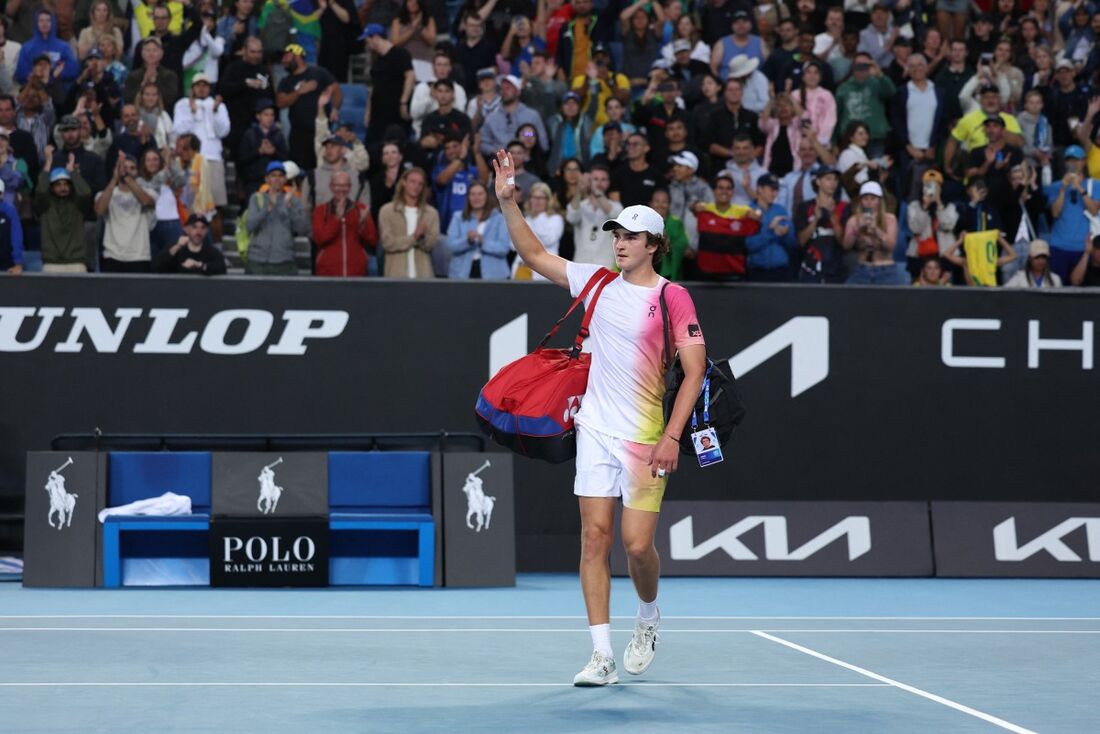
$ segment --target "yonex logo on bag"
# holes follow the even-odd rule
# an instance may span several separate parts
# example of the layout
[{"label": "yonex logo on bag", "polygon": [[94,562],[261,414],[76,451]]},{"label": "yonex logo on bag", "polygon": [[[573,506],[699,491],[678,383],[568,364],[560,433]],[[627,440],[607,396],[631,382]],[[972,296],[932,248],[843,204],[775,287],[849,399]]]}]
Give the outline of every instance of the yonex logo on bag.
[{"label": "yonex logo on bag", "polygon": [[581,395],[577,395],[575,396],[570,396],[567,400],[565,412],[563,414],[563,423],[567,423],[573,420],[580,409],[583,396]]}]

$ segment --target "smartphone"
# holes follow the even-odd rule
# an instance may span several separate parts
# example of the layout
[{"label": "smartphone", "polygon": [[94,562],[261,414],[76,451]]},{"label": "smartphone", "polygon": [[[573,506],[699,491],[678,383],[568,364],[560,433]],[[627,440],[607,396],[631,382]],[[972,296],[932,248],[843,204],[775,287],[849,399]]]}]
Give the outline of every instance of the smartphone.
[{"label": "smartphone", "polygon": [[981,54],[980,59],[981,63],[986,64],[990,64],[993,59],[993,54],[988,52]]}]

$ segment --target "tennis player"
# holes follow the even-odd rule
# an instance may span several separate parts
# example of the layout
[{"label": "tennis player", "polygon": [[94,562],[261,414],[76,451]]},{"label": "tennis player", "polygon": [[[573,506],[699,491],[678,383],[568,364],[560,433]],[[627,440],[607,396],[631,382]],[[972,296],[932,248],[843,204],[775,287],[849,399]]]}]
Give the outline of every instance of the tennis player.
[{"label": "tennis player", "polygon": [[[629,206],[602,227],[611,232],[616,266],[622,274],[604,288],[590,325],[591,366],[587,391],[575,419],[577,430],[577,455],[574,493],[578,496],[582,531],[580,576],[594,650],[589,663],[573,678],[576,686],[601,686],[619,681],[610,635],[610,555],[616,501],[622,500],[621,532],[632,579],[640,601],[632,638],[625,651],[623,665],[630,674],[642,674],[654,660],[660,616],[657,603],[660,562],[653,542],[660,508],[669,475],[677,469],[680,437],[703,385],[706,359],[704,341],[691,297],[684,288],[672,284],[665,291],[673,342],[686,375],[667,424],[663,420],[664,364],[664,329],[659,297],[665,281],[654,268],[669,249],[661,216],[647,206]],[[493,163],[496,174],[496,191],[514,246],[526,266],[577,296],[600,266],[570,262],[547,251],[528,225],[515,199],[514,163],[507,151],[499,151]]]}]

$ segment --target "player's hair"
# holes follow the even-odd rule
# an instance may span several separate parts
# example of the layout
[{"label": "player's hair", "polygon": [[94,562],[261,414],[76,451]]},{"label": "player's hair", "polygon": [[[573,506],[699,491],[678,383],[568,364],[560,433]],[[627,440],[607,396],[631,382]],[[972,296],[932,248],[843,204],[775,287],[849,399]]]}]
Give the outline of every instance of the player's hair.
[{"label": "player's hair", "polygon": [[646,231],[646,246],[657,246],[652,255],[652,263],[654,268],[657,268],[665,256],[669,253],[670,247],[667,235],[664,234],[656,235]]}]

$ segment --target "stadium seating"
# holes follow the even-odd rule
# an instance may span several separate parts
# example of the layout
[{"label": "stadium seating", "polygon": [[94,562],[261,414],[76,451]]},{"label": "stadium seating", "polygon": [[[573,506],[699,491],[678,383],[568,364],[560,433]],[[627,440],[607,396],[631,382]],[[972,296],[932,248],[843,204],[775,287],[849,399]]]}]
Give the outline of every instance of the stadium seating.
[{"label": "stadium seating", "polygon": [[340,88],[343,95],[343,100],[340,112],[340,121],[351,126],[358,138],[364,139],[366,135],[366,129],[363,123],[368,102],[369,94],[367,86],[362,84],[341,84]]}]

